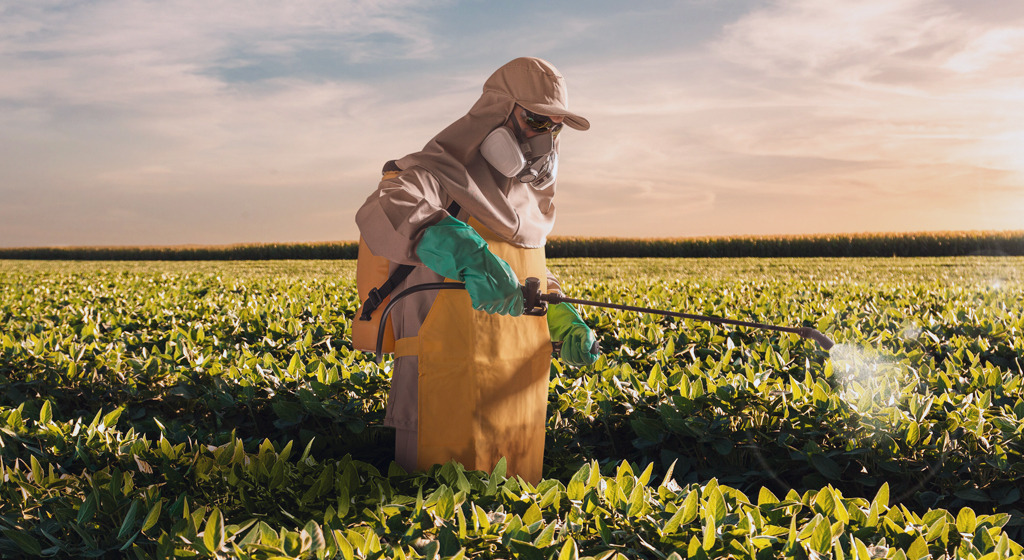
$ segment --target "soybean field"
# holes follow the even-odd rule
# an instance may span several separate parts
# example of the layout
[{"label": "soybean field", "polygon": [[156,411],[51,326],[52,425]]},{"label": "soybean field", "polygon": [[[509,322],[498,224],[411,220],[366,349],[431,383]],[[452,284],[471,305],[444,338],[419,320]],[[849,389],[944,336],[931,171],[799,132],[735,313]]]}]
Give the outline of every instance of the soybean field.
[{"label": "soybean field", "polygon": [[838,343],[828,352],[795,335],[586,307],[579,310],[601,340],[603,354],[595,365],[576,369],[552,360],[544,479],[536,486],[506,474],[503,462],[491,472],[469,471],[453,463],[409,474],[392,462],[394,434],[383,422],[391,365],[350,347],[351,323],[358,308],[354,261],[106,262],[0,261],[0,556],[15,558],[492,558],[561,559],[778,558],[817,559],[1020,558],[1024,549],[1024,258],[1020,257],[834,259],[549,259],[568,296],[786,326],[812,326]]}]

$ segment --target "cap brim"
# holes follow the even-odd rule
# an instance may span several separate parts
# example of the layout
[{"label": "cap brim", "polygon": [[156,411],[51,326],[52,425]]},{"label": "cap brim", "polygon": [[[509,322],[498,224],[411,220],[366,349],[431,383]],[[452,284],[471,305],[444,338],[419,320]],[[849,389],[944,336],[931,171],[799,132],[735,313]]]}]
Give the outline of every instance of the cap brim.
[{"label": "cap brim", "polygon": [[590,128],[590,124],[588,120],[581,116],[568,111],[563,107],[557,105],[524,103],[520,100],[519,104],[531,112],[547,116],[561,116],[565,118],[565,123],[570,127],[584,132]]}]

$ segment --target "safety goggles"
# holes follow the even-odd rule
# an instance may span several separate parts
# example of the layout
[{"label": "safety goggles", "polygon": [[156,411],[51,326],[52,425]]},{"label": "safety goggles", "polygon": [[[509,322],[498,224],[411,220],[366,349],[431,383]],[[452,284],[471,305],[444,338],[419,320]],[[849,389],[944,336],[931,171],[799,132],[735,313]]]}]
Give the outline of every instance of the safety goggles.
[{"label": "safety goggles", "polygon": [[551,132],[552,137],[556,137],[562,128],[564,123],[554,123],[549,117],[537,114],[523,108],[522,116],[525,122],[533,131],[540,132]]}]

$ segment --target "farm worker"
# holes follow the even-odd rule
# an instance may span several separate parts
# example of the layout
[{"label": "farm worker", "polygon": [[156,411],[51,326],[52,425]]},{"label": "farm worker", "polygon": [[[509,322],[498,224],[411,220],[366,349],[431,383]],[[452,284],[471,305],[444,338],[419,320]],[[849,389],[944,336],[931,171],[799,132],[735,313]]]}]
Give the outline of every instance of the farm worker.
[{"label": "farm worker", "polygon": [[547,290],[561,292],[558,281],[545,266],[544,245],[555,219],[554,197],[559,133],[564,126],[587,131],[590,122],[568,110],[566,83],[554,66],[539,58],[518,58],[502,66],[486,80],[481,97],[467,113],[439,133],[422,149],[386,166],[395,170],[364,203],[355,217],[362,236],[372,253],[390,259],[392,269],[405,263],[416,267],[394,293],[418,284],[449,280],[465,282],[467,290],[422,291],[399,301],[392,310],[395,339],[395,362],[384,424],[396,428],[396,462],[410,471],[455,459],[471,470],[491,470],[502,456],[507,460],[508,471],[536,484],[541,477],[552,340],[562,341],[561,360],[577,365],[591,364],[598,356],[589,352],[597,338],[569,304],[552,305],[546,318],[523,315],[523,295],[519,286],[528,277],[547,278]]}]

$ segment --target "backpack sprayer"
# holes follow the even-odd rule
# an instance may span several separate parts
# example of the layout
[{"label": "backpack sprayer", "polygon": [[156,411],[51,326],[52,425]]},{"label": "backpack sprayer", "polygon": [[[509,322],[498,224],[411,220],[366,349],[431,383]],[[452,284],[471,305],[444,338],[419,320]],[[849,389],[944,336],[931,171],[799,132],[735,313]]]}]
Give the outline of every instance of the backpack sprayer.
[{"label": "backpack sprayer", "polygon": [[[809,327],[786,327],[742,321],[624,305],[569,298],[556,293],[542,293],[540,289],[540,279],[530,276],[521,288],[524,295],[524,315],[537,316],[546,315],[548,305],[567,303],[645,313],[709,322],[715,324],[724,324],[742,326],[796,334],[803,338],[815,341],[825,350],[832,349],[834,342],[817,330]],[[390,311],[397,302],[407,296],[421,291],[453,289],[465,289],[465,284],[456,282],[424,283],[411,287],[394,296],[383,310],[378,329],[376,345],[376,364],[381,362],[385,328]],[[592,354],[599,353],[599,346],[597,341],[591,349]]]}]

